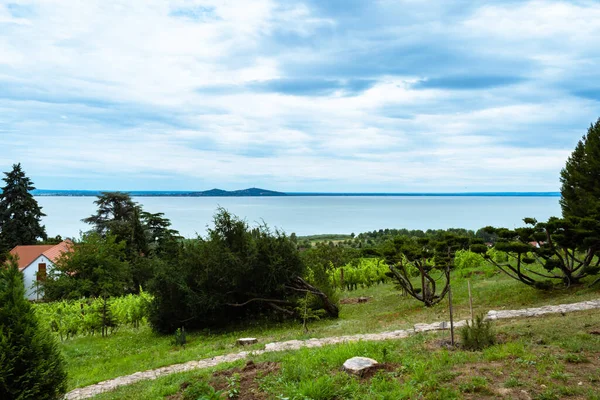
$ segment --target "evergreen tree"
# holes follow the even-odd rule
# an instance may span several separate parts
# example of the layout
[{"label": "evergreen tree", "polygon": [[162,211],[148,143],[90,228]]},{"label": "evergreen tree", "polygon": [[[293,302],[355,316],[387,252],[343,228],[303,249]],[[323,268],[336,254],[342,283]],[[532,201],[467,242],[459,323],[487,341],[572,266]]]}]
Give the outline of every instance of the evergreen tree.
[{"label": "evergreen tree", "polygon": [[173,244],[179,237],[177,231],[170,229],[171,223],[169,219],[165,218],[163,213],[146,213],[141,206],[132,200],[129,194],[120,192],[103,192],[94,203],[99,207],[95,214],[81,221],[93,225],[93,231],[104,237],[110,234],[116,236],[117,242],[124,241],[126,245],[127,256],[129,261],[136,262],[138,257],[162,253],[172,251]]},{"label": "evergreen tree", "polygon": [[32,306],[25,298],[25,290],[22,275],[19,271],[16,259],[10,257],[7,267],[0,267],[0,399],[24,400],[29,399],[62,399],[66,390],[67,377],[63,360],[55,340],[49,332],[40,327]]},{"label": "evergreen tree", "polygon": [[305,299],[308,293],[318,299],[325,313],[336,318],[339,312],[337,305],[328,298],[327,294],[304,279],[307,272],[295,244],[285,235],[277,231],[271,232],[265,224],[251,229],[246,222],[220,208],[214,218],[214,225],[205,239],[188,240],[183,243],[177,255],[170,259],[157,260],[156,273],[148,288],[154,296],[150,309],[150,321],[154,329],[160,332],[173,332],[180,328],[203,328],[227,325],[259,316],[284,316],[299,317],[299,299]]},{"label": "evergreen tree", "polygon": [[8,251],[18,245],[31,245],[36,243],[38,239],[46,239],[47,237],[44,226],[40,223],[43,215],[41,208],[30,192],[35,189],[31,180],[25,174],[21,168],[21,164],[14,164],[11,172],[5,172],[6,177],[2,180],[7,184],[2,189],[2,193],[0,193],[0,254]]},{"label": "evergreen tree", "polygon": [[583,218],[595,215],[597,220],[600,213],[600,118],[595,123],[591,125],[587,132],[578,143],[575,149],[567,161],[565,168],[562,169],[560,180],[562,184],[561,191],[562,197],[560,201],[563,213],[563,217],[578,217]]}]

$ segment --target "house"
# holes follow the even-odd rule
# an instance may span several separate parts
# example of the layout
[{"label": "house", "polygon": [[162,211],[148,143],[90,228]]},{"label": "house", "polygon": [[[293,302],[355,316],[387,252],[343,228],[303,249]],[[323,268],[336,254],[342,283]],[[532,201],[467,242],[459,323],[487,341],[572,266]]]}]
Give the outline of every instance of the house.
[{"label": "house", "polygon": [[17,246],[10,251],[11,255],[18,257],[18,266],[24,277],[26,297],[30,300],[37,300],[43,297],[43,293],[40,293],[38,281],[45,279],[48,270],[53,268],[54,264],[60,257],[64,253],[72,251],[72,247],[73,243],[68,239],[56,245],[35,245]]}]

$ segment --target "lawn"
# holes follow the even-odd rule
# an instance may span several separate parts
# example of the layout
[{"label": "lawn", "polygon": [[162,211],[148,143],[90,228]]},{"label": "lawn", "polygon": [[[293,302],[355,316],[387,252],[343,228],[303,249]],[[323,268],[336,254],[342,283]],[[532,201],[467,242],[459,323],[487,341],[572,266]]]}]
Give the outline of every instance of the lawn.
[{"label": "lawn", "polygon": [[[596,400],[600,398],[600,310],[503,322],[494,326],[499,343],[481,351],[474,352],[446,348],[447,332],[426,335],[422,334],[405,339],[383,342],[361,342],[281,353],[270,353],[252,358],[250,363],[240,362],[214,369],[176,374],[151,381],[145,381],[97,396],[95,400],[138,399],[198,399],[214,391],[229,398],[248,399],[332,400],[337,399],[482,399],[503,398],[526,399],[559,399],[566,398]],[[345,360],[354,356],[372,357],[382,363],[383,368],[371,375],[362,377],[350,376],[340,368]]]},{"label": "lawn", "polygon": [[[187,346],[183,348],[174,345],[170,336],[156,335],[146,325],[138,329],[123,329],[106,338],[94,337],[80,337],[61,343],[62,349],[68,364],[69,388],[82,387],[108,379],[148,369],[239,351],[234,342],[238,337],[258,337],[259,343],[250,349],[262,348],[267,342],[295,339],[332,336],[410,328],[414,323],[448,320],[447,302],[428,309],[412,298],[401,296],[392,284],[384,284],[341,294],[343,298],[363,296],[371,298],[367,303],[341,305],[340,319],[309,322],[309,332],[305,334],[299,322],[267,323],[259,321],[226,331],[205,331],[189,333]],[[599,297],[599,288],[574,288],[550,292],[537,291],[496,272],[492,269],[484,268],[472,273],[460,271],[453,274],[453,292],[456,319],[467,318],[469,314],[467,279],[471,281],[475,312],[486,312],[491,309],[512,309],[552,304],[576,302]]]}]

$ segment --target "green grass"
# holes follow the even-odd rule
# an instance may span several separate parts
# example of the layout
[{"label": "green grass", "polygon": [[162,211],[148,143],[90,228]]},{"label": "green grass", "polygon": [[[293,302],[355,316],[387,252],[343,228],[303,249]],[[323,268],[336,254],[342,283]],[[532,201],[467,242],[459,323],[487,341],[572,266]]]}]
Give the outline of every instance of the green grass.
[{"label": "green grass", "polygon": [[[275,341],[344,335],[409,328],[420,322],[430,322],[448,319],[447,301],[430,308],[424,308],[421,303],[409,297],[402,297],[392,284],[385,284],[350,292],[343,292],[341,298],[365,296],[373,298],[368,303],[341,305],[340,319],[309,322],[309,334],[304,333],[300,322],[271,323],[257,322],[229,331],[205,331],[188,333],[188,343],[184,349],[172,345],[172,337],[154,334],[147,326],[138,330],[123,329],[106,338],[94,337],[80,337],[61,343],[68,367],[70,389],[85,386],[108,379],[144,370],[238,351],[234,341],[240,337],[257,337],[260,343],[249,349],[263,348],[264,344]],[[513,309],[582,301],[599,297],[599,289],[575,288],[546,293],[538,291],[497,273],[491,268],[482,268],[483,273],[471,275],[471,281],[475,313],[482,313],[492,309]],[[455,319],[469,318],[469,310],[466,278],[459,275],[468,275],[468,271],[462,271],[453,275],[453,290]],[[571,352],[577,353],[577,343],[573,342]]]},{"label": "green grass", "polygon": [[[496,328],[505,341],[479,352],[445,349],[439,345],[441,338],[447,338],[447,332],[428,335],[418,335],[402,340],[383,342],[361,342],[281,353],[269,353],[253,358],[254,363],[271,362],[279,363],[279,371],[255,378],[253,388],[269,399],[307,399],[322,400],[345,399],[405,399],[518,398],[522,389],[533,399],[559,399],[571,396],[580,399],[598,399],[597,391],[600,378],[600,337],[588,333],[600,327],[599,311],[595,310],[563,316],[549,316],[535,319],[502,322]],[[134,399],[159,399],[179,393],[184,395],[198,385],[215,384],[214,370],[184,373],[161,378],[151,382],[142,382],[97,396],[95,400]],[[339,369],[344,361],[353,356],[371,357],[385,364],[386,368],[367,378],[352,377]],[[571,348],[579,348],[579,356],[587,358],[588,362],[571,362]],[[243,362],[221,367],[220,371],[235,366],[239,368]],[[545,337],[545,344],[538,344],[537,337]],[[182,384],[190,387],[182,392]]]}]

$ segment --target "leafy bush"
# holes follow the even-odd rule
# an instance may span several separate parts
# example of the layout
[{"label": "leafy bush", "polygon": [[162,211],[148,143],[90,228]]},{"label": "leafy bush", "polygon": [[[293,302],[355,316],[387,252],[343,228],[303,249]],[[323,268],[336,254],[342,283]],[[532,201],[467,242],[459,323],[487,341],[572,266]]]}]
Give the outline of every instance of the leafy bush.
[{"label": "leafy bush", "polygon": [[460,330],[463,348],[474,351],[481,350],[494,344],[495,342],[495,336],[491,322],[484,319],[483,315],[477,315],[470,325],[467,320],[467,325]]},{"label": "leafy bush", "polygon": [[207,238],[186,241],[175,258],[157,265],[156,274],[149,288],[154,297],[150,310],[150,322],[155,330],[165,333],[174,332],[178,327],[199,328],[225,325],[261,315],[269,317],[274,314],[302,317],[295,312],[299,299],[309,292],[319,297],[328,313],[336,318],[339,311],[336,305],[329,301],[327,295],[303,279],[306,275],[306,269],[300,258],[296,245],[284,234],[277,231],[271,232],[264,224],[252,229],[243,221],[220,208],[214,218],[214,225]]},{"label": "leafy bush", "polygon": [[487,264],[483,256],[480,254],[475,253],[468,250],[458,250],[455,255],[454,264],[455,268],[459,269],[472,268],[477,268]]},{"label": "leafy bush", "polygon": [[180,346],[185,347],[187,340],[185,330],[185,328],[178,328],[175,332],[173,336],[172,344],[176,346]]},{"label": "leafy bush", "polygon": [[40,325],[31,304],[25,298],[25,291],[22,274],[19,272],[16,260],[10,259],[8,268],[0,267],[0,399],[61,399],[66,391],[67,376],[64,363],[56,342],[49,332]]}]

